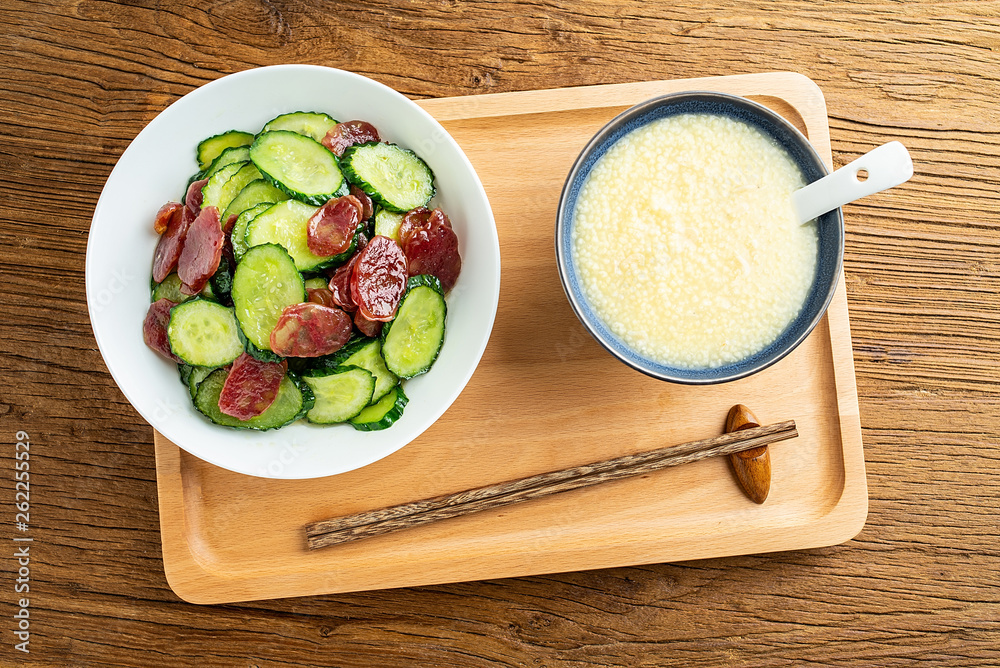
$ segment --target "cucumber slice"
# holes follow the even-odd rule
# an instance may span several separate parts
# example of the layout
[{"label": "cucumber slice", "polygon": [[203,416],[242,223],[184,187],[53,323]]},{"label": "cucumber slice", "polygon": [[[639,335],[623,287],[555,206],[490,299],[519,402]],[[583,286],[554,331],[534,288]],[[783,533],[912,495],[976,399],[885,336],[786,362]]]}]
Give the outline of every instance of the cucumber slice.
[{"label": "cucumber slice", "polygon": [[277,395],[272,403],[263,413],[248,420],[244,421],[222,413],[218,405],[222,389],[229,372],[227,369],[217,369],[205,378],[198,387],[194,402],[196,408],[214,423],[235,428],[262,430],[275,429],[286,425],[304,416],[313,405],[315,399],[307,385],[297,383],[289,373],[282,379]]},{"label": "cucumber slice", "polygon": [[350,424],[356,429],[363,431],[374,431],[388,428],[401,417],[405,406],[408,402],[408,398],[404,394],[401,386],[397,385],[380,400],[374,404],[364,409],[355,417],[350,420]]},{"label": "cucumber slice", "polygon": [[376,383],[374,376],[367,370],[356,367],[339,367],[329,372],[315,371],[310,375],[304,375],[302,379],[314,393],[316,399],[314,407],[305,416],[311,423],[326,424],[343,422],[356,416],[370,403]]},{"label": "cucumber slice", "polygon": [[348,147],[340,158],[340,164],[344,174],[348,180],[358,186],[377,203],[389,211],[402,213],[427,204],[435,194],[433,173],[424,161],[413,152],[393,144],[370,142]]},{"label": "cucumber slice", "polygon": [[219,218],[223,223],[228,220],[230,216],[238,216],[244,211],[264,202],[275,203],[287,200],[290,196],[271,185],[266,179],[258,178],[247,183],[231,201]]},{"label": "cucumber slice", "polygon": [[[226,211],[232,202],[247,185],[256,180],[261,180],[261,175],[252,163],[246,163],[243,167],[232,176],[222,187],[219,191],[218,201],[209,203],[216,206],[221,214]],[[220,216],[220,221],[225,225],[227,218]]]},{"label": "cucumber slice", "polygon": [[304,285],[306,290],[313,289],[317,289],[328,288],[329,280],[321,277],[313,277],[305,280]]},{"label": "cucumber slice", "polygon": [[325,113],[317,112],[296,112],[283,114],[271,120],[263,127],[262,132],[268,132],[276,130],[287,130],[310,137],[319,143],[338,122]]},{"label": "cucumber slice", "polygon": [[248,225],[244,241],[250,247],[266,244],[277,244],[286,249],[294,261],[297,269],[303,272],[315,271],[330,266],[341,264],[352,255],[356,247],[356,236],[347,251],[338,255],[324,257],[313,254],[308,247],[307,234],[308,221],[319,208],[296,200],[288,200],[278,203],[259,215]]},{"label": "cucumber slice", "polygon": [[273,204],[270,202],[262,202],[244,211],[239,214],[231,232],[231,240],[235,259],[238,263],[249,247],[246,243],[245,236],[248,225],[256,216],[270,208]]},{"label": "cucumber slice", "polygon": [[155,286],[152,291],[152,302],[165,298],[177,304],[190,300],[193,296],[184,294],[180,290],[182,283],[176,273],[171,273],[160,283]]},{"label": "cucumber slice", "polygon": [[384,325],[382,334],[383,342],[382,353],[388,369],[404,380],[428,371],[438,356],[444,340],[446,313],[446,306],[441,285],[437,278],[429,275],[418,275],[410,278],[404,295],[394,320]]},{"label": "cucumber slice", "polygon": [[189,379],[193,369],[203,367],[193,367],[189,365],[182,363],[178,363],[178,369],[180,377],[181,383],[187,387]]},{"label": "cucumber slice", "polygon": [[251,356],[258,360],[266,362],[280,362],[285,358],[269,350],[258,349],[253,343],[246,339],[245,334],[242,339],[247,353]]},{"label": "cucumber slice", "polygon": [[233,272],[226,257],[221,256],[219,267],[206,284],[201,293],[201,296],[220,303],[226,306],[231,306],[231,293]]},{"label": "cucumber slice", "polygon": [[[229,179],[243,168],[243,167],[253,163],[241,162],[236,163],[232,163],[223,167],[210,177],[207,182],[202,188],[202,208],[212,205],[216,205],[220,198],[222,191]],[[219,208],[220,215],[223,210]]]},{"label": "cucumber slice", "polygon": [[205,170],[227,148],[250,145],[254,139],[254,135],[240,131],[232,130],[208,138],[199,143],[196,154],[200,170]]},{"label": "cucumber slice", "polygon": [[206,299],[193,299],[172,308],[167,330],[171,351],[186,363],[195,366],[219,367],[231,363],[245,350],[238,335],[239,327],[231,309]]},{"label": "cucumber slice", "polygon": [[248,146],[226,148],[211,164],[204,172],[201,178],[209,178],[221,169],[227,165],[239,162],[249,162],[249,150]]},{"label": "cucumber slice", "polygon": [[191,370],[187,377],[186,384],[193,402],[196,398],[198,389],[201,383],[216,369],[212,367],[189,367]]},{"label": "cucumber slice", "polygon": [[382,345],[379,339],[362,338],[356,343],[350,343],[337,353],[339,364],[345,366],[355,366],[368,370],[375,378],[376,384],[371,400],[371,404],[377,402],[395,386],[399,383],[399,378],[388,369],[381,353]]},{"label": "cucumber slice", "polygon": [[288,254],[283,247],[273,244],[251,247],[243,256],[234,273],[232,297],[239,326],[248,341],[261,350],[270,351],[270,335],[283,311],[287,306],[305,301],[305,292],[302,278]]},{"label": "cucumber slice", "polygon": [[334,154],[314,139],[288,130],[276,130],[259,134],[251,145],[250,156],[259,171],[277,187],[305,203],[320,206],[333,197],[347,194],[348,187]]},{"label": "cucumber slice", "polygon": [[399,239],[398,232],[405,214],[392,212],[380,207],[374,215],[374,235],[386,236],[399,243]]}]

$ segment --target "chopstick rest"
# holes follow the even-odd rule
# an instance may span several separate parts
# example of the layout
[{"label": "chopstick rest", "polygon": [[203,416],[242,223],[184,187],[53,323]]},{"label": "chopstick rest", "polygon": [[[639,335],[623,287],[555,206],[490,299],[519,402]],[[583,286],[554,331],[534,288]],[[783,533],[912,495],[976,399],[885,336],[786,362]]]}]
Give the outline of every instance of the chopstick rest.
[{"label": "chopstick rest", "polygon": [[315,549],[396,531],[427,523],[496,508],[548,495],[639,475],[715,456],[727,455],[764,446],[798,436],[794,420],[742,430],[715,437],[616,458],[499,483],[432,498],[310,523],[305,526],[308,549]]},{"label": "chopstick rest", "polygon": [[[761,504],[766,500],[769,491],[771,476],[771,469],[769,452],[766,445],[761,447],[728,455],[729,459],[738,482],[748,497],[756,503]],[[726,433],[744,430],[760,426],[759,422],[751,410],[743,404],[736,404],[730,411],[727,417]]]}]

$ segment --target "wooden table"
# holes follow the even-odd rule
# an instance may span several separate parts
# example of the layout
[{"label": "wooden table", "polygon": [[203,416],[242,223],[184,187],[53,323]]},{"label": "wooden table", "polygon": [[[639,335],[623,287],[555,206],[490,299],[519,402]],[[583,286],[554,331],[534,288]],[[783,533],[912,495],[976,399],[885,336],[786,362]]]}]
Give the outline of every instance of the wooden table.
[{"label": "wooden table", "polygon": [[[13,497],[17,431],[31,438],[30,593],[15,593],[14,574],[0,581],[0,610],[9,630],[21,596],[30,598],[30,655],[15,651],[12,633],[0,633],[0,665],[227,666],[685,666],[897,665],[984,666],[1000,663],[1000,486],[994,474],[1000,457],[1000,118],[998,74],[1000,2],[859,2],[671,2],[484,3],[480,2],[325,3],[5,2],[0,3],[0,296],[2,513],[3,573],[17,573]],[[899,138],[912,152],[917,174],[903,187],[847,207],[846,271],[870,493],[868,525],[855,540],[818,550],[354,594],[205,607],[183,603],[168,588],[162,570],[151,430],[126,401],[107,372],[89,327],[84,291],[84,255],[90,218],[104,181],[128,142],[165,106],[193,88],[227,73],[283,61],[331,65],[371,76],[415,98],[793,69],[813,78],[827,95],[835,164],[843,165],[877,144]]]}]

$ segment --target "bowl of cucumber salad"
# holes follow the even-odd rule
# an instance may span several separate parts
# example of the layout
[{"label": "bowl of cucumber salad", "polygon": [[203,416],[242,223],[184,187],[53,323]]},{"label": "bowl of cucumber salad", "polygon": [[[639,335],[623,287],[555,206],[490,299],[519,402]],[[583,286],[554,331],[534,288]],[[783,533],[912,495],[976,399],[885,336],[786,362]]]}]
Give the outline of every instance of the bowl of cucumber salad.
[{"label": "bowl of cucumber salad", "polygon": [[467,157],[439,123],[412,101],[378,82],[341,70],[311,65],[280,65],[231,74],[198,88],[166,108],[137,135],[112,170],[93,215],[86,257],[87,298],[92,325],[104,362],[127,399],[157,431],[184,450],[217,466],[252,476],[295,479],[336,475],[379,461],[420,436],[449,408],[473,375],[490,337],[499,298],[500,258],[496,226],[484,189]]}]

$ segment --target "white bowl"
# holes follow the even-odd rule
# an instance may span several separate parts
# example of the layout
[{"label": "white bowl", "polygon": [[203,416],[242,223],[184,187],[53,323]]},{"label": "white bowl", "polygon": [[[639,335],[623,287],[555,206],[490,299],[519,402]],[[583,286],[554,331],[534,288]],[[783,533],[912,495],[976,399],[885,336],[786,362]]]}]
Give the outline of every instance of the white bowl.
[{"label": "white bowl", "polygon": [[[111,373],[128,400],[155,429],[186,451],[219,467],[254,476],[291,479],[322,477],[349,471],[381,459],[415,439],[446,411],[470,379],[486,347],[496,314],[500,279],[500,258],[496,225],[484,190],[468,158],[442,126],[416,104],[386,86],[356,74],[321,66],[279,65],[231,74],[198,88],[165,109],[143,129],[124,152],[105,185],[93,217],[86,256],[86,290],[91,321],[99,348]],[[347,425],[319,426],[300,422],[269,432],[235,430],[213,424],[196,411],[174,365],[145,346],[141,326],[150,302],[150,277],[153,253],[158,237],[151,227],[155,212],[165,202],[182,198],[188,177],[196,171],[195,147],[202,138],[233,129],[255,132],[276,115],[295,111],[325,111],[340,120],[363,119],[375,125],[384,139],[416,151],[436,174],[437,194],[433,202],[447,213],[459,238],[464,269],[448,298],[447,332],[441,355],[428,373],[404,383],[409,402],[401,419],[386,431],[360,432]]]}]

